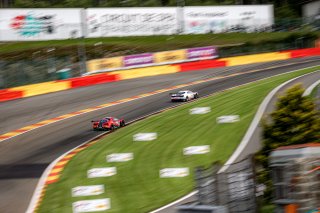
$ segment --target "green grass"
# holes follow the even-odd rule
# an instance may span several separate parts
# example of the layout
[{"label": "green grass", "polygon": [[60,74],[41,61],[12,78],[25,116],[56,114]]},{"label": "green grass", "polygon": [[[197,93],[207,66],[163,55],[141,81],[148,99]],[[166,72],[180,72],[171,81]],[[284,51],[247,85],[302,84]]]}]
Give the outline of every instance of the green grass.
[{"label": "green grass", "polygon": [[310,95],[310,97],[315,98],[316,98],[317,92],[318,91],[320,90],[320,84],[318,84],[312,91]]},{"label": "green grass", "polygon": [[[278,85],[294,77],[319,69],[316,67],[263,80],[220,93],[179,107],[148,118],[126,127],[118,130],[104,138],[96,144],[79,153],[68,163],[59,181],[48,186],[44,199],[38,212],[55,212],[59,213],[72,212],[72,203],[78,200],[104,198],[111,198],[112,209],[107,212],[127,212],[134,213],[146,212],[168,203],[192,191],[194,186],[193,174],[187,177],[163,179],[159,178],[159,170],[168,167],[189,167],[192,174],[194,167],[201,165],[207,166],[215,161],[225,162],[235,149],[244,135],[259,105],[267,94]],[[103,195],[72,198],[71,189],[77,185],[105,184],[106,191]],[[107,167],[116,165],[118,174],[112,177],[88,179],[86,175],[87,170],[96,167]],[[211,152],[205,155],[183,156],[182,151],[184,147],[196,145],[207,145],[211,145]],[[121,163],[107,163],[105,159],[109,153],[134,152],[134,160]],[[158,132],[158,139],[151,142],[132,142],[132,135],[140,132]],[[240,122],[232,124],[216,124],[215,120],[219,115],[238,114],[241,118]],[[211,106],[211,112],[203,115],[189,115],[189,109],[200,106]]]},{"label": "green grass", "polygon": [[[141,51],[149,51],[153,52],[161,50],[175,49],[191,47],[195,46],[196,47],[210,45],[217,45],[236,44],[248,42],[259,42],[267,40],[280,40],[297,33],[285,32],[278,32],[274,33],[238,33],[216,34],[188,35],[153,36],[118,37],[102,38],[88,38],[83,40],[88,47],[100,42],[106,47],[112,48],[113,51],[120,50],[128,50],[137,49]],[[79,43],[79,39],[70,39],[66,40],[37,41],[21,42],[0,43],[0,54],[26,50],[37,50],[45,48],[53,47],[65,49],[73,46],[77,47]],[[99,46],[95,49],[99,50]]]},{"label": "green grass", "polygon": [[275,210],[275,206],[273,205],[265,205],[267,206],[263,206],[260,211],[262,212],[260,213],[273,213]]}]

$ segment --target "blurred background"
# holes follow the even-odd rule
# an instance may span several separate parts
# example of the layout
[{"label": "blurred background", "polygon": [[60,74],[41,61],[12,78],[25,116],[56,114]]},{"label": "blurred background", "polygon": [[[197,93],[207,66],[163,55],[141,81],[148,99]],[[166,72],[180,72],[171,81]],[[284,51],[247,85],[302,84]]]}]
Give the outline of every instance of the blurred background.
[{"label": "blurred background", "polygon": [[[292,0],[280,1],[254,0],[250,1],[238,0],[150,0],[146,1],[136,0],[126,0],[122,1],[110,0],[84,0],[80,1],[68,0],[46,0],[39,1],[17,0],[0,0],[0,25],[0,88],[5,88],[77,76],[86,73],[86,60],[168,50],[174,50],[193,47],[214,46],[218,47],[219,55],[221,57],[313,47],[317,45],[320,23],[320,10],[319,1],[304,1]],[[210,6],[243,6],[239,13],[234,9],[225,8],[225,12],[215,12],[210,15]],[[137,19],[130,31],[127,25],[118,23],[124,22],[126,18]],[[157,16],[149,16],[152,12],[156,13],[159,9],[165,11]],[[23,20],[29,22],[29,27],[20,28]],[[63,14],[57,8],[63,8],[68,12]],[[113,12],[109,16],[104,13],[106,9]],[[220,21],[211,21],[212,15]],[[209,9],[194,7],[192,6],[205,6]],[[46,9],[28,9],[26,8],[48,8]],[[36,40],[48,40],[44,41],[33,42]],[[79,8],[67,10],[65,8]],[[146,34],[155,36],[142,36]],[[148,9],[142,7],[154,7]],[[13,8],[25,8],[17,10]],[[62,72],[56,72],[63,68]]]}]

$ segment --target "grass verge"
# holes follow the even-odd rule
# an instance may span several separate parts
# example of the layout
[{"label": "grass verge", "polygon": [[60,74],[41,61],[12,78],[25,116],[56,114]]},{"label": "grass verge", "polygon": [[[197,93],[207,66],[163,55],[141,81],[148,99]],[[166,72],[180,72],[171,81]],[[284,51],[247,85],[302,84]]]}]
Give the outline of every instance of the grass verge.
[{"label": "grass verge", "polygon": [[[133,48],[140,47],[149,49],[149,52],[153,50],[148,48],[163,49],[163,45],[170,47],[175,46],[175,48],[180,47],[189,47],[195,45],[214,45],[234,44],[248,42],[248,41],[255,42],[259,42],[263,40],[282,39],[293,34],[289,32],[279,32],[275,33],[238,33],[216,34],[187,35],[180,35],[158,36],[142,36],[120,37],[89,38],[83,40],[86,45],[93,45],[99,42],[113,46],[127,46]],[[67,39],[65,40],[35,41],[2,43],[1,46],[0,53],[9,52],[19,50],[39,48],[43,48],[53,46],[58,47],[73,46],[77,46],[79,43],[79,39]]]},{"label": "grass verge", "polygon": [[[210,45],[219,46],[246,44],[251,44],[250,49],[257,49],[257,45],[260,44],[260,52],[271,51],[276,51],[276,49],[267,49],[261,47],[267,43],[271,45],[276,44],[280,45],[279,49],[290,48],[282,43],[294,43],[299,38],[316,38],[318,34],[301,31],[302,32],[278,32],[256,33],[234,33],[212,34],[190,35],[173,35],[151,36],[112,37],[93,38],[40,41],[10,42],[6,42],[0,43],[0,57],[7,59],[10,61],[26,58],[40,58],[44,56],[51,57],[70,56],[77,57],[78,46],[84,44],[86,47],[86,52],[88,59],[106,57],[110,57],[114,55],[125,55],[148,52],[153,52],[186,48],[206,46]],[[248,47],[244,47],[240,46],[247,51]],[[51,52],[48,54],[49,48]],[[220,48],[220,56],[222,50]],[[294,46],[289,47],[294,49]],[[55,49],[52,51],[53,46]],[[259,50],[253,50],[257,52]],[[241,52],[237,52],[239,55]]]},{"label": "grass verge", "polygon": [[318,84],[312,91],[310,95],[312,98],[317,98],[317,93],[320,89],[320,84]]},{"label": "grass verge", "polygon": [[[146,212],[168,203],[180,197],[193,190],[193,174],[183,178],[171,178],[163,179],[159,178],[159,170],[168,167],[189,167],[192,173],[194,167],[201,165],[207,166],[215,161],[225,162],[236,148],[247,129],[259,105],[267,94],[278,85],[294,77],[320,69],[316,67],[298,71],[293,73],[285,74],[256,82],[216,94],[212,96],[187,104],[151,117],[119,130],[109,135],[94,145],[76,155],[66,166],[59,181],[48,186],[43,201],[40,206],[39,212],[72,212],[72,202],[87,199],[111,198],[111,209],[107,212]],[[101,195],[75,198],[71,196],[71,189],[75,186],[104,184],[106,192]],[[87,179],[86,173],[89,168],[117,166],[117,175],[111,177]],[[182,155],[182,148],[196,145],[211,145],[211,152],[203,155],[186,156]],[[106,163],[106,155],[113,153],[122,153],[124,152],[134,152],[134,160],[121,163]],[[150,142],[132,142],[132,136],[140,132],[158,132],[158,139]],[[215,120],[220,115],[237,114],[241,116],[241,121],[233,124],[216,124]],[[211,112],[203,115],[189,115],[189,109],[201,106],[211,106]]]}]

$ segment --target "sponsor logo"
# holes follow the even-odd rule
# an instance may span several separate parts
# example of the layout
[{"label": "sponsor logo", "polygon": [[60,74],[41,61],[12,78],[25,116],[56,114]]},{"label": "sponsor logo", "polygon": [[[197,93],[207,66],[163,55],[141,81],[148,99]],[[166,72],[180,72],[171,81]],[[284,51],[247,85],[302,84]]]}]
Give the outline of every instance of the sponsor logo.
[{"label": "sponsor logo", "polygon": [[238,115],[228,115],[224,116],[221,116],[216,119],[217,123],[234,123],[240,121],[240,116]]},{"label": "sponsor logo", "polygon": [[214,58],[218,56],[217,52],[215,47],[214,47],[208,46],[210,47],[201,47],[188,49],[187,52],[188,59],[193,59],[210,58]]},{"label": "sponsor logo", "polygon": [[38,35],[41,33],[48,34],[53,34],[55,30],[55,27],[53,21],[54,15],[37,15],[31,13],[27,14],[23,14],[16,16],[10,20],[10,28],[16,31],[21,35],[23,36],[30,37]]},{"label": "sponsor logo", "polygon": [[198,107],[196,108],[190,109],[189,113],[192,114],[205,114],[210,112],[211,110],[211,108],[209,107]]},{"label": "sponsor logo", "polygon": [[133,141],[151,141],[157,139],[157,133],[138,133],[137,135],[136,133],[133,137]]},{"label": "sponsor logo", "polygon": [[129,161],[133,159],[133,153],[115,153],[113,154],[107,155],[107,162],[124,162]]},{"label": "sponsor logo", "polygon": [[183,154],[186,155],[202,154],[205,154],[210,152],[210,146],[208,145],[203,145],[201,146],[193,146],[187,147],[183,149]]},{"label": "sponsor logo", "polygon": [[88,178],[106,177],[112,176],[116,174],[117,172],[116,167],[108,167],[104,168],[94,168],[87,171],[87,174]]},{"label": "sponsor logo", "polygon": [[184,177],[189,175],[189,168],[164,168],[166,169],[161,169],[160,172],[160,177],[162,178],[179,177]]},{"label": "sponsor logo", "polygon": [[100,195],[100,194],[104,193],[104,185],[94,185],[90,186],[80,186],[72,188],[72,195],[73,197],[84,196]]},{"label": "sponsor logo", "polygon": [[107,210],[111,208],[110,200],[109,198],[105,198],[105,199],[85,200],[78,201],[73,203],[73,213],[89,212],[102,211]]},{"label": "sponsor logo", "polygon": [[149,53],[143,53],[145,54],[140,54],[134,55],[124,56],[124,66],[126,67],[131,66],[142,65],[149,64],[153,63],[153,54]]}]

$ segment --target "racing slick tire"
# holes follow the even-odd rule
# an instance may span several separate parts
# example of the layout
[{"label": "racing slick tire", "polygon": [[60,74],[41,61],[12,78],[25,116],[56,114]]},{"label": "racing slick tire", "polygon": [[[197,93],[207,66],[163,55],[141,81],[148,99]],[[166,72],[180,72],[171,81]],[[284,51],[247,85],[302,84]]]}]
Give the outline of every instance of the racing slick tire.
[{"label": "racing slick tire", "polygon": [[120,123],[120,127],[124,127],[126,125],[125,122],[126,121],[121,121]]}]

